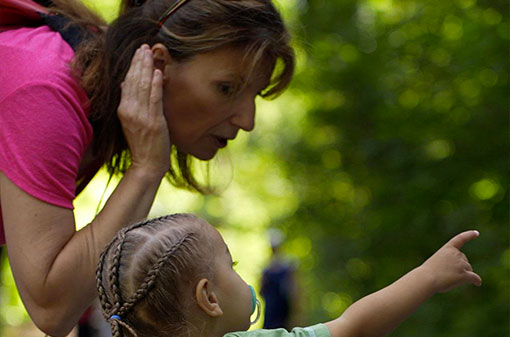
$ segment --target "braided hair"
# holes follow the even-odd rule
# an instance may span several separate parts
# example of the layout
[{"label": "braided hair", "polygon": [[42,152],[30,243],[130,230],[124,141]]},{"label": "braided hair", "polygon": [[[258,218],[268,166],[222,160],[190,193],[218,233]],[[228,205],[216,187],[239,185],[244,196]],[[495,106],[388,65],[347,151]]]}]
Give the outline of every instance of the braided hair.
[{"label": "braided hair", "polygon": [[210,248],[206,241],[203,227],[208,223],[190,214],[174,214],[144,221],[122,229],[106,247],[101,255],[96,274],[96,285],[104,316],[110,323],[113,337],[134,336],[134,337],[159,336],[162,331],[172,331],[172,335],[177,335],[186,328],[184,308],[187,300],[191,299],[193,293],[189,288],[189,283],[193,284],[201,277],[211,277]]}]

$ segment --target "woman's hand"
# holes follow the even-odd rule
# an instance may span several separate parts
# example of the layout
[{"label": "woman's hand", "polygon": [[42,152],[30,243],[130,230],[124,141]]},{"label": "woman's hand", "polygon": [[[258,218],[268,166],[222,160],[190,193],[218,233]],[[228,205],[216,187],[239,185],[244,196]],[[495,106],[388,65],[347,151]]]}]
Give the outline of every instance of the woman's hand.
[{"label": "woman's hand", "polygon": [[163,176],[170,166],[170,143],[167,122],[163,110],[163,79],[162,72],[158,69],[154,69],[153,56],[148,45],[142,45],[134,54],[130,67],[124,81],[121,86],[122,90],[121,100],[118,109],[118,114],[131,154],[131,167],[143,169],[158,175]]},{"label": "woman's hand", "polygon": [[422,264],[421,268],[427,271],[428,275],[431,276],[435,292],[443,293],[448,291],[453,288],[466,283],[471,283],[477,286],[481,285],[482,281],[481,277],[474,272],[466,256],[460,250],[464,244],[478,237],[479,235],[478,231],[472,230],[458,234],[448,242],[426,261]]}]

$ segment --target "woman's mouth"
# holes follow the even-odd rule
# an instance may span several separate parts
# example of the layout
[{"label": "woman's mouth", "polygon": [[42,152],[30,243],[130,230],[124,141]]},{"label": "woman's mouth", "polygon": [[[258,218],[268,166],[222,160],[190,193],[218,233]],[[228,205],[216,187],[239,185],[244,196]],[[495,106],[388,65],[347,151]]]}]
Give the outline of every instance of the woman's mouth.
[{"label": "woman's mouth", "polygon": [[225,138],[216,136],[214,138],[216,139],[218,147],[221,148],[223,148],[227,146],[228,140],[229,139]]}]

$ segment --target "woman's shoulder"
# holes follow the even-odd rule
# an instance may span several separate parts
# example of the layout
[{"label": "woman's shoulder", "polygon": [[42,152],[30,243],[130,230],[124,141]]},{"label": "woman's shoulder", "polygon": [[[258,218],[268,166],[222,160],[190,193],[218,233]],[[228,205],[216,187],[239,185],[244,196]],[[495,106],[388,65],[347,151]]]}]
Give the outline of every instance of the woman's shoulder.
[{"label": "woman's shoulder", "polygon": [[25,99],[30,99],[30,96],[38,97],[42,99],[56,99],[70,102],[70,106],[80,111],[80,115],[88,115],[88,97],[75,76],[71,67],[71,62],[74,56],[74,51],[62,38],[59,33],[52,30],[46,26],[32,28],[22,28],[12,29],[0,32],[0,84],[0,105],[10,98],[20,96],[22,92]]},{"label": "woman's shoulder", "polygon": [[75,197],[76,177],[82,157],[92,140],[92,127],[88,119],[89,103],[86,95],[73,76],[69,62],[74,54],[57,33],[51,31],[46,26],[33,29],[24,28],[14,31],[0,33],[0,102],[0,170],[21,189],[40,200],[62,207],[72,208],[72,201]]},{"label": "woman's shoulder", "polygon": [[74,52],[67,42],[63,39],[59,33],[53,30],[49,26],[43,25],[38,27],[21,27],[2,30],[0,28],[0,48],[4,49],[7,48],[11,53],[14,52],[33,53],[40,56],[44,59],[53,56],[53,57],[57,56],[64,60],[73,56]]},{"label": "woman's shoulder", "polygon": [[12,90],[34,81],[38,82],[43,81],[49,83],[53,82],[58,83],[63,82],[75,82],[70,65],[74,52],[70,46],[63,40],[59,33],[55,32],[45,25],[40,27],[32,28],[25,27],[7,30],[0,33],[0,73],[0,82],[5,84],[3,87]]}]

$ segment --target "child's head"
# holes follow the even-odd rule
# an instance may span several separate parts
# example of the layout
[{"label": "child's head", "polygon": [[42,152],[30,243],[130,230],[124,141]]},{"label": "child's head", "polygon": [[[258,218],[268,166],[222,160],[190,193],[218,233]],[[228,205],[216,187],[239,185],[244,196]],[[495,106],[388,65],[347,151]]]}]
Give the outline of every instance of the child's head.
[{"label": "child's head", "polygon": [[198,335],[221,336],[227,332],[245,330],[249,327],[252,308],[252,300],[250,288],[232,268],[233,262],[227,247],[218,231],[205,221],[189,214],[175,214],[145,221],[123,229],[118,234],[106,248],[101,256],[97,272],[97,285],[99,296],[105,317],[111,322],[113,336],[121,336],[135,332],[139,337],[148,336],[163,336]]}]

